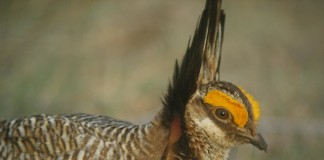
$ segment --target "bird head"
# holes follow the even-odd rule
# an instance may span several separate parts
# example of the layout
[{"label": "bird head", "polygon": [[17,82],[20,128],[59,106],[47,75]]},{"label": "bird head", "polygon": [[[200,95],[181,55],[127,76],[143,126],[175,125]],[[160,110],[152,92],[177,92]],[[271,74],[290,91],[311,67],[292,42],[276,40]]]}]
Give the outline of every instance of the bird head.
[{"label": "bird head", "polygon": [[260,115],[260,111],[258,103],[252,96],[243,89],[231,83],[222,81],[213,81],[206,84],[200,85],[187,104],[184,119],[185,126],[187,129],[188,134],[200,134],[202,134],[198,136],[209,137],[207,141],[202,143],[208,143],[212,145],[218,145],[222,148],[231,148],[241,144],[249,143],[262,150],[267,150],[267,145],[261,134],[258,133],[256,129]]}]

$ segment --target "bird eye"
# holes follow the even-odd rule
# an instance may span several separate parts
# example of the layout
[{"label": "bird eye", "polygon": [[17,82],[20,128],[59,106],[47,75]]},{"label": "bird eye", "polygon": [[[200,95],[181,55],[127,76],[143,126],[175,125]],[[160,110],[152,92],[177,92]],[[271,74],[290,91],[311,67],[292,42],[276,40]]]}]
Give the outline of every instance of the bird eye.
[{"label": "bird eye", "polygon": [[215,113],[218,118],[225,120],[229,118],[229,112],[225,109],[221,108],[217,108],[219,109],[216,109]]}]

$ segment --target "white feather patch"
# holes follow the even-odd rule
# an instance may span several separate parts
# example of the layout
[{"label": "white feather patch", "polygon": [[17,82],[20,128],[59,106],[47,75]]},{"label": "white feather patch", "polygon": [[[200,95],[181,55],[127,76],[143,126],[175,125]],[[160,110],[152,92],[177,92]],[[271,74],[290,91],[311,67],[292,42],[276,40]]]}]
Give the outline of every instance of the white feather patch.
[{"label": "white feather patch", "polygon": [[194,120],[197,125],[201,128],[203,128],[206,132],[212,136],[215,136],[221,138],[221,137],[225,137],[226,134],[209,118],[207,117],[201,120],[196,119]]}]

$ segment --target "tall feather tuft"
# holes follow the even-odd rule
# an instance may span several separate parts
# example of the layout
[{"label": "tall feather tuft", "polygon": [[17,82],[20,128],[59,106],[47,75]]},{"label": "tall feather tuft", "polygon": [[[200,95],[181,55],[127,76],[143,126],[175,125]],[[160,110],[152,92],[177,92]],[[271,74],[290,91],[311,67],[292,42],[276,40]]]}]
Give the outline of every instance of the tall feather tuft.
[{"label": "tall feather tuft", "polygon": [[165,108],[169,117],[164,121],[168,124],[176,116],[182,120],[185,106],[190,98],[197,89],[200,84],[204,84],[213,80],[219,80],[219,75],[221,48],[222,44],[225,16],[221,8],[221,0],[207,0],[206,3],[205,8],[196,28],[194,36],[191,42],[189,41],[188,47],[182,61],[180,66],[176,60],[173,78],[168,87],[168,92],[165,96],[164,101]]}]

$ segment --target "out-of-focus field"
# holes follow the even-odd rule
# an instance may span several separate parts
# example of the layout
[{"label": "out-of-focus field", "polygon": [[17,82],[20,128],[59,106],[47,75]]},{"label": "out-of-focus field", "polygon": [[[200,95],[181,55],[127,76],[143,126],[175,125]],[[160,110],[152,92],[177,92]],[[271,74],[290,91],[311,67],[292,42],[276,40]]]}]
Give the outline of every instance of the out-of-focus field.
[{"label": "out-of-focus field", "polygon": [[[34,0],[0,0],[0,120],[44,113],[53,114],[81,112],[95,114],[102,114],[139,123],[148,122],[161,107],[161,99],[166,90],[168,82],[171,76],[175,59],[181,59],[185,51],[189,38],[193,33],[205,2],[204,0],[114,0],[80,1],[74,0],[66,1]],[[324,1],[316,0],[305,1],[301,0],[247,0],[243,1],[231,0],[224,0],[223,7],[227,15],[221,74],[223,80],[230,81],[249,90],[261,104],[262,114],[259,129],[267,140],[269,145],[268,153],[260,152],[249,144],[232,150],[230,160],[267,159],[317,160],[324,157],[324,50]]]}]

